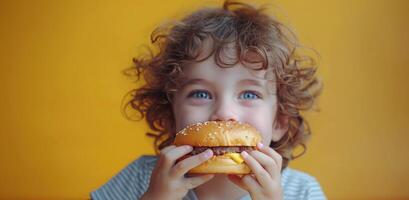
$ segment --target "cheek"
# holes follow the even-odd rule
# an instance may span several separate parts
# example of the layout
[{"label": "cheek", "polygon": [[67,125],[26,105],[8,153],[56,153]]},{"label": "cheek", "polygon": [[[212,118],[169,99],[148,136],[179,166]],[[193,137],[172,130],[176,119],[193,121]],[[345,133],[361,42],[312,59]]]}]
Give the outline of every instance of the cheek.
[{"label": "cheek", "polygon": [[180,131],[181,130],[188,125],[194,123],[206,121],[209,117],[209,113],[208,113],[210,109],[202,108],[193,106],[186,104],[181,103],[179,104],[175,104],[173,108],[174,108],[174,112],[176,124],[176,131]]},{"label": "cheek", "polygon": [[262,135],[262,143],[266,145],[268,145],[270,142],[272,138],[273,132],[273,128],[274,114],[272,108],[264,108],[266,109],[255,110],[247,112],[243,121],[248,123],[255,127],[258,131],[259,130]]}]

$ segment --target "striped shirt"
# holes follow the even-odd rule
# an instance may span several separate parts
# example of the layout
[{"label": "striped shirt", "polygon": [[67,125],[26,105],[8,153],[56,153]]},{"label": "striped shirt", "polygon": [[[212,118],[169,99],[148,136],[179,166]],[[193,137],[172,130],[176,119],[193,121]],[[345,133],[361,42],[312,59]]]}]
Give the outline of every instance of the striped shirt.
[{"label": "striped shirt", "polygon": [[[157,161],[157,156],[143,156],[131,163],[106,183],[99,188],[90,193],[92,200],[137,200],[144,194],[148,187],[151,175]],[[305,173],[287,167],[281,174],[281,182],[284,196],[284,200],[321,200],[326,199],[320,185],[315,178]],[[182,200],[198,200],[198,199],[193,190],[189,190],[187,194]],[[248,195],[241,197],[240,200],[250,200],[251,198],[249,194]]]}]

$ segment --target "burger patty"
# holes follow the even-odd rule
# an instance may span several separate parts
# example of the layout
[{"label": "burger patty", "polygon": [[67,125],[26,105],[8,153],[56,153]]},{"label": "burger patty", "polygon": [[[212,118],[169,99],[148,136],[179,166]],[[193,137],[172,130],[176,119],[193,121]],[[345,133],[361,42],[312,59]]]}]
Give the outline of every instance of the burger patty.
[{"label": "burger patty", "polygon": [[249,146],[220,146],[216,147],[194,147],[192,151],[189,155],[195,155],[203,152],[208,149],[210,149],[213,151],[213,155],[222,155],[228,153],[239,153],[243,151],[250,151],[255,150],[255,147]]}]

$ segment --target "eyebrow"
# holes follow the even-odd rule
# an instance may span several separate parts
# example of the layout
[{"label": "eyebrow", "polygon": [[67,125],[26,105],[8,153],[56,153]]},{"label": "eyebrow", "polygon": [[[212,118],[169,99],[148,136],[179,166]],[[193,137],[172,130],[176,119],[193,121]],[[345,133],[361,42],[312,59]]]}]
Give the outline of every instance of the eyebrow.
[{"label": "eyebrow", "polygon": [[[210,82],[207,81],[203,79],[197,78],[196,79],[192,79],[186,80],[186,81],[182,83],[182,87],[184,87],[188,85],[197,84],[211,85]],[[252,79],[243,79],[238,82],[238,85],[254,85],[256,86],[263,87],[263,85],[260,81]]]},{"label": "eyebrow", "polygon": [[197,78],[195,79],[189,79],[183,82],[182,84],[182,88],[188,85],[196,84],[200,84],[209,85],[211,84],[207,81],[203,79],[199,79]]},{"label": "eyebrow", "polygon": [[239,81],[239,85],[253,85],[263,87],[263,85],[260,81],[252,79],[246,79]]}]

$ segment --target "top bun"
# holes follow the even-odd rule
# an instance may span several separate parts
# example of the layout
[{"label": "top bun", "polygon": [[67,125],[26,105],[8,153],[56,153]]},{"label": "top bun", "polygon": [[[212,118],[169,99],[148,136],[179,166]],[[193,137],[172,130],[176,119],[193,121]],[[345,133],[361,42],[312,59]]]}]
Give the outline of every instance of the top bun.
[{"label": "top bun", "polygon": [[207,147],[226,146],[256,146],[257,143],[261,141],[261,136],[259,132],[253,127],[248,124],[235,121],[209,121],[207,122],[199,123],[190,125],[185,128],[177,133],[175,139],[174,144],[177,145],[205,146]]}]

